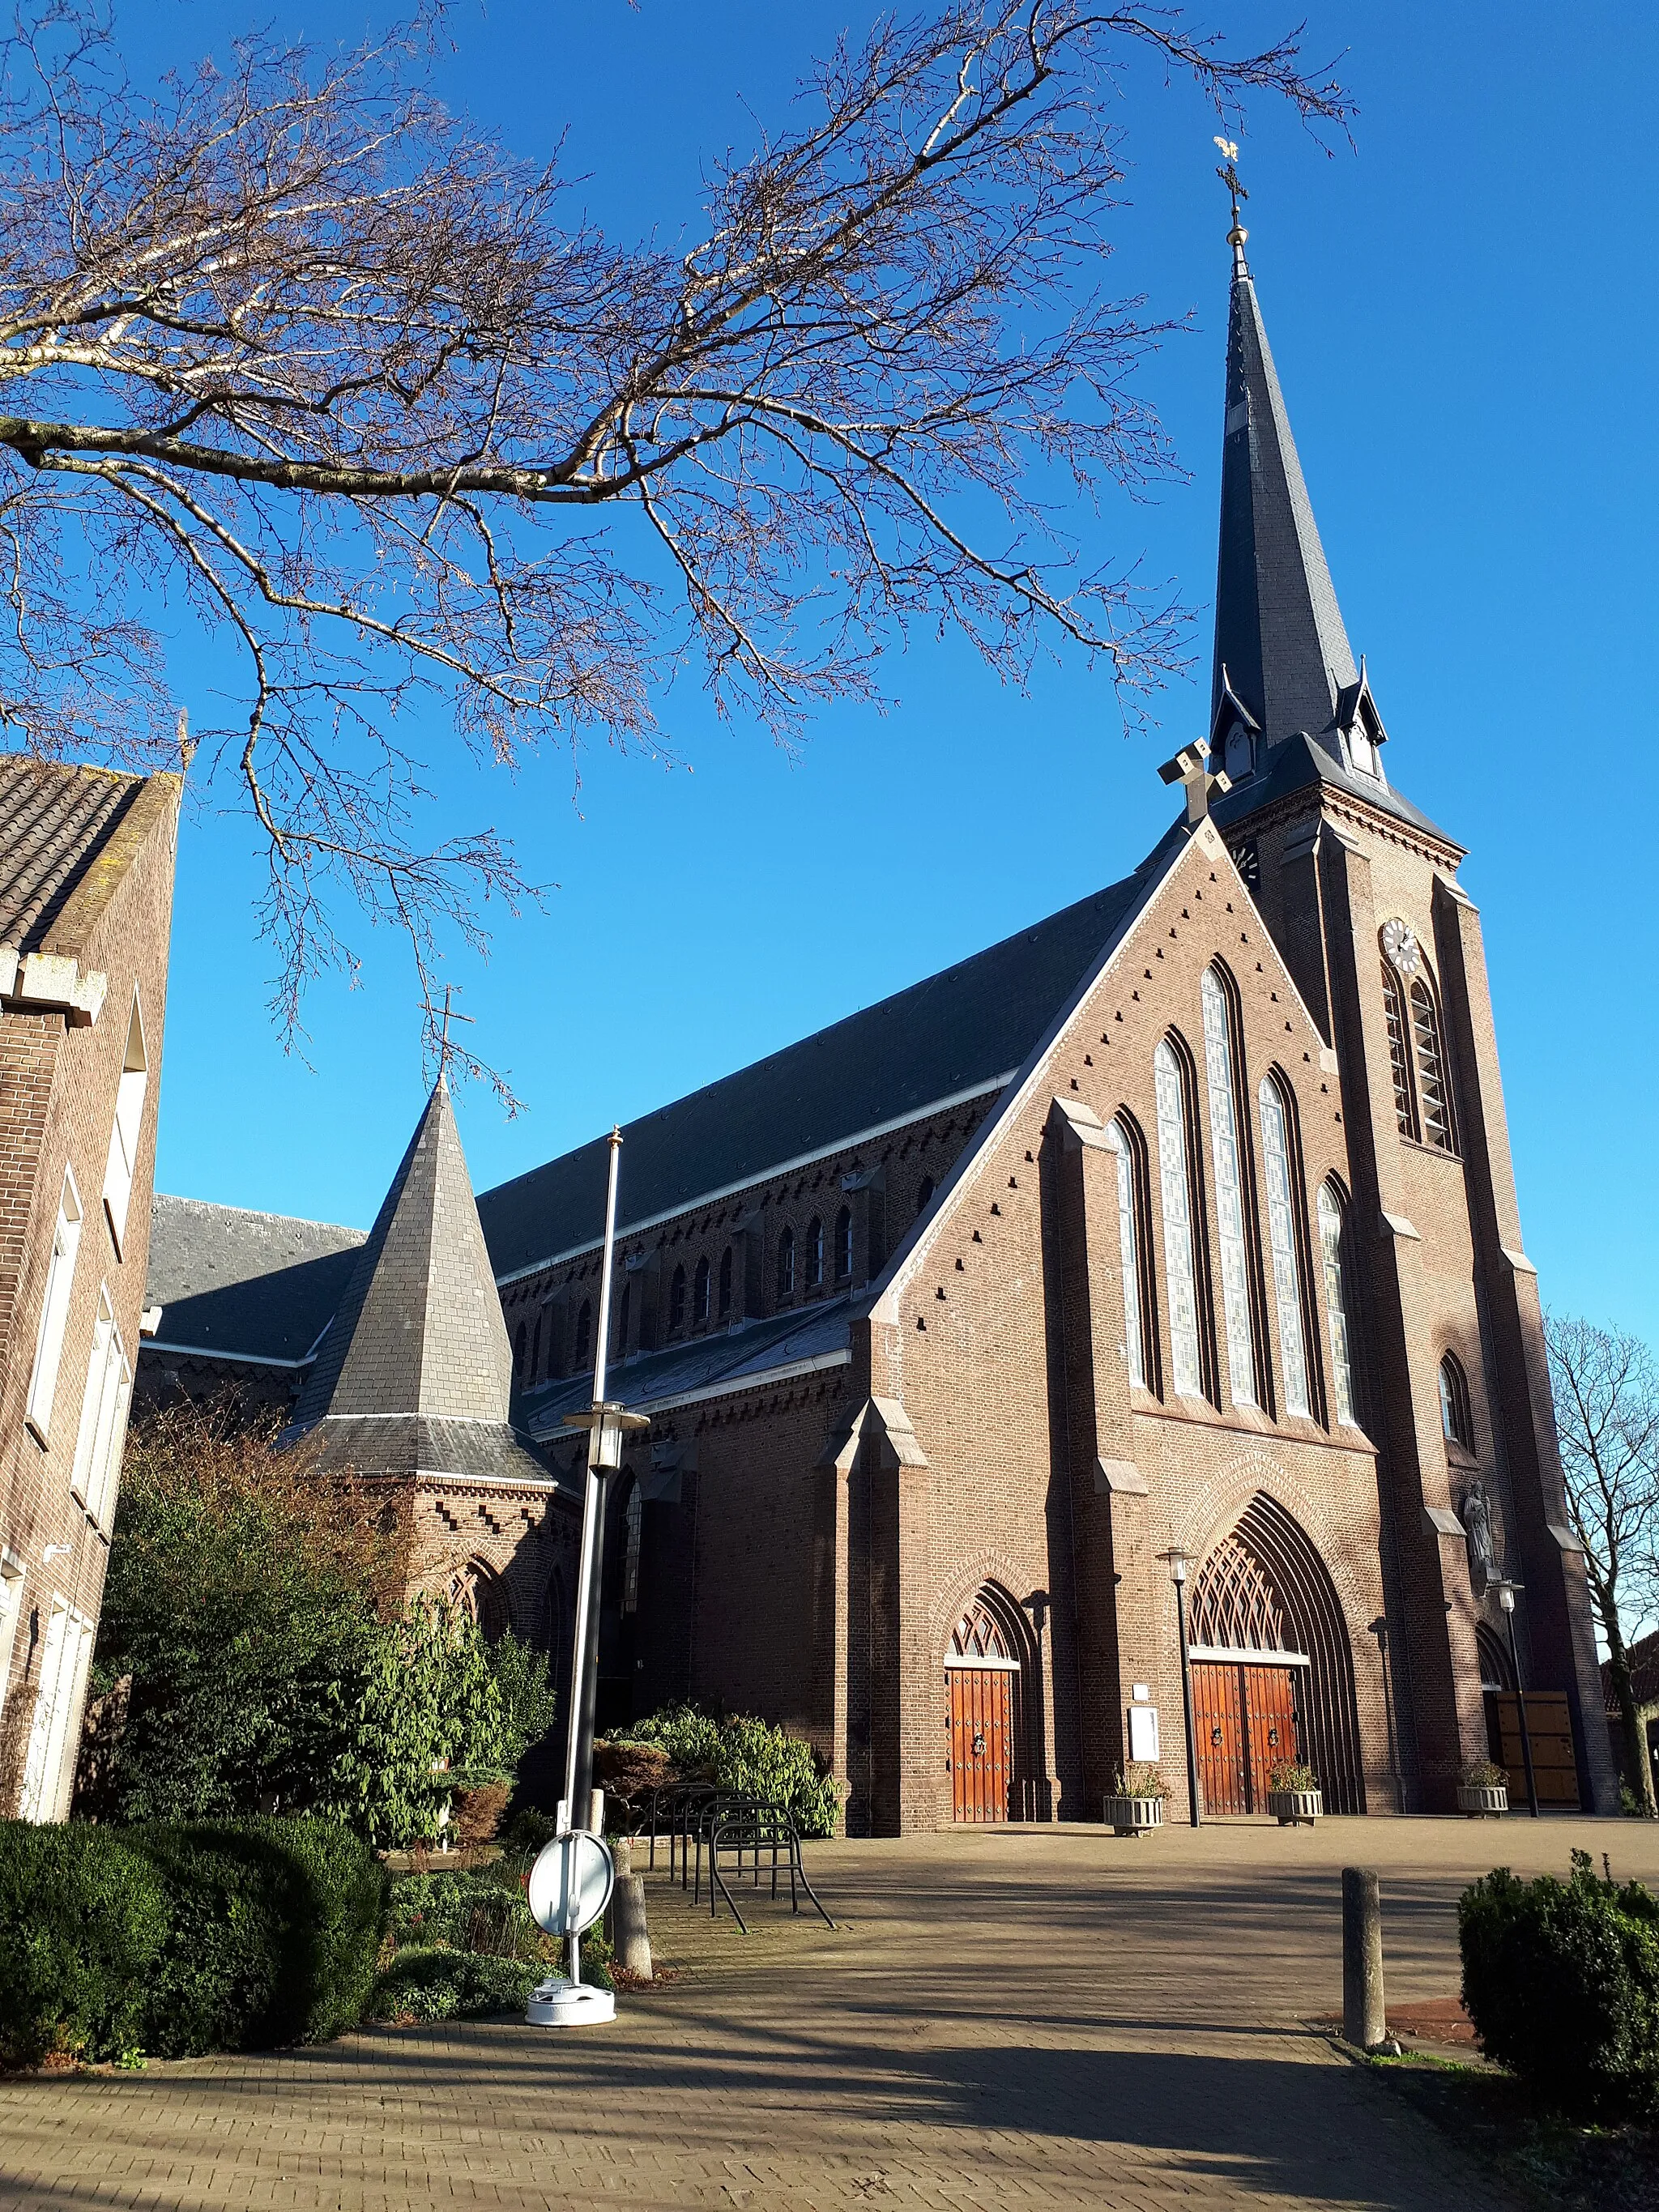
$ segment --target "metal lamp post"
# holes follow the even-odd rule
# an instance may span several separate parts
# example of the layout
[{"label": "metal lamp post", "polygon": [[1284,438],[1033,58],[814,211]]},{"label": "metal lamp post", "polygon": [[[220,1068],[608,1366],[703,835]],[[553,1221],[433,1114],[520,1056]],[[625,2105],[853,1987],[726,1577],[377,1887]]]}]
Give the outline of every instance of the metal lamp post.
[{"label": "metal lamp post", "polygon": [[1514,1674],[1529,1812],[1533,1818],[1540,1817],[1530,1735],[1515,1618],[1516,1595],[1525,1586],[1507,1579],[1494,1583],[1501,1608],[1506,1617]]},{"label": "metal lamp post", "polygon": [[[586,1828],[591,1802],[605,1523],[610,1476],[620,1466],[623,1434],[648,1428],[648,1418],[627,1412],[620,1402],[608,1401],[605,1395],[612,1283],[621,1132],[615,1127],[608,1139],[610,1156],[592,1400],[588,1409],[566,1417],[568,1425],[589,1431],[582,1541],[579,1562],[562,1825],[568,1830]],[[580,1936],[568,1937],[570,1979],[580,1984]]]},{"label": "metal lamp post", "polygon": [[1188,1555],[1177,1547],[1157,1555],[1168,1564],[1176,1596],[1179,1652],[1185,1725],[1190,1824],[1195,1829],[1201,1825],[1202,1819],[1184,1590],[1188,1576]]}]

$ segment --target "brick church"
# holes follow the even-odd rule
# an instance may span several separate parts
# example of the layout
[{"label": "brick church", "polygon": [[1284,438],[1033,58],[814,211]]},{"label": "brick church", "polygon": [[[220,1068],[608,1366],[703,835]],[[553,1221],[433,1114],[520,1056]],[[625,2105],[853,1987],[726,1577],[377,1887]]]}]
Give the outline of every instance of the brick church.
[{"label": "brick church", "polygon": [[[1522,1247],[1478,913],[1457,878],[1465,851],[1395,787],[1382,715],[1339,611],[1238,232],[1229,325],[1212,724],[1163,771],[1185,798],[1181,819],[1122,879],[980,954],[625,1128],[611,1389],[652,1423],[614,1488],[600,1639],[602,1721],[684,1696],[765,1714],[811,1737],[846,1787],[848,1831],[885,1834],[963,1820],[1096,1818],[1115,1769],[1157,1733],[1177,1818],[1187,1808],[1175,1573],[1184,1568],[1200,1786],[1210,1814],[1258,1811],[1271,1765],[1300,1755],[1334,1812],[1443,1811],[1516,1687],[1530,1692],[1541,1784],[1551,1802],[1616,1808],[1582,1560],[1567,1528],[1534,1269]],[[563,1644],[579,1444],[562,1420],[589,1396],[606,1164],[602,1139],[465,1203],[458,1143],[427,1258],[387,1273],[397,1184],[373,1236],[159,1199],[149,1297],[165,1309],[140,1387],[204,1390],[231,1376],[309,1426],[339,1417],[405,1431],[390,1479],[422,1492],[428,1575],[471,1579],[497,1620]],[[489,1407],[468,1413],[466,1360],[443,1354],[422,1432],[410,1380],[356,1349],[456,1326],[489,1370]],[[505,1333],[442,1310],[494,1290]],[[454,1141],[441,1085],[412,1146]],[[1500,1591],[1519,1585],[1517,1686]],[[471,1467],[459,1441],[473,1419],[494,1456]]]}]

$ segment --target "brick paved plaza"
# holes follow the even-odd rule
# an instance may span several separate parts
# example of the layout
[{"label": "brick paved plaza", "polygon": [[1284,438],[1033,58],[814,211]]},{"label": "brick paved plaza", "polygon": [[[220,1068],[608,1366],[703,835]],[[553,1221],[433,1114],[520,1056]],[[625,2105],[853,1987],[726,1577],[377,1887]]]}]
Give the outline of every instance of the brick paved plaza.
[{"label": "brick paved plaza", "polygon": [[1339,1867],[1351,1859],[1382,1869],[1391,2004],[1455,1991],[1455,1897],[1466,1879],[1495,1863],[1565,1871],[1571,1844],[1612,1854],[1615,1872],[1659,1877],[1659,1835],[1632,1822],[1510,1822],[1328,1821],[1312,1833],[1238,1825],[1133,1842],[1079,1829],[1000,1830],[812,1847],[811,1870],[845,1929],[760,1911],[750,1941],[682,1907],[659,1875],[650,1883],[659,1949],[683,1967],[674,1985],[625,2002],[615,2026],[563,2038],[504,2021],[365,2034],[310,2052],[150,2066],[143,2075],[30,2080],[1,2089],[0,2203],[52,2208],[284,2206],[303,2212],[426,2212],[436,2207],[532,2208],[591,2199],[622,2206],[1032,2205],[1472,2208],[1504,2203],[1443,2136],[1301,2023],[1340,2006]]}]

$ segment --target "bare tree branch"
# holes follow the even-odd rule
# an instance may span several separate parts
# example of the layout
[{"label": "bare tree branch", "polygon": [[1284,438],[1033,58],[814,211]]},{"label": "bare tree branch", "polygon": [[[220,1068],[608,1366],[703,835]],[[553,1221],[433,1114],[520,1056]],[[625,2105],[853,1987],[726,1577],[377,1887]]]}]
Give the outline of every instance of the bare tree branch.
[{"label": "bare tree branch", "polygon": [[15,745],[141,765],[173,754],[158,610],[174,602],[237,646],[247,674],[240,726],[203,731],[198,777],[235,779],[269,856],[263,925],[281,963],[275,1005],[291,1032],[309,979],[356,959],[330,920],[340,896],[409,934],[426,997],[450,937],[483,948],[483,910],[536,896],[497,835],[421,836],[432,801],[399,731],[447,720],[477,756],[511,769],[537,744],[656,744],[658,702],[678,672],[698,671],[722,712],[747,712],[786,740],[823,701],[876,696],[878,657],[917,617],[953,625],[1015,682],[1045,646],[1068,641],[1102,660],[1131,719],[1183,659],[1182,611],[1126,565],[1085,574],[1058,525],[1053,487],[1143,495],[1173,464],[1133,374],[1164,326],[1099,288],[1124,172],[1106,94],[1137,49],[1201,88],[1224,116],[1260,94],[1341,131],[1348,107],[1329,72],[1304,73],[1296,35],[1247,55],[1160,5],[1102,11],[1077,0],[951,0],[840,47],[813,74],[787,126],[713,173],[704,235],[683,252],[618,245],[568,212],[556,173],[519,164],[434,98],[419,27],[349,52],[251,39],[228,61],[145,91],[129,82],[94,0],[25,0],[6,46],[0,109],[0,730]]},{"label": "bare tree branch", "polygon": [[1546,1318],[1546,1335],[1570,1516],[1583,1553],[1587,1579],[1609,1653],[1609,1671],[1625,1726],[1627,1780],[1651,1817],[1656,1809],[1654,1782],[1632,1690],[1629,1651],[1634,1632],[1652,1622],[1659,1602],[1659,1371],[1647,1346],[1625,1332],[1553,1315]]}]

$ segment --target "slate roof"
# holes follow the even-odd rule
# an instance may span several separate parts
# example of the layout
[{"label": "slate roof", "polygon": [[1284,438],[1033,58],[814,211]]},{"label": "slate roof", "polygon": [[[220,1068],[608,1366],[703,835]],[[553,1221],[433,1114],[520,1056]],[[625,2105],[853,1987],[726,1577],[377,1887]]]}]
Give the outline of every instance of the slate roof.
[{"label": "slate roof", "polygon": [[347,1415],[328,1418],[307,1432],[320,1447],[322,1465],[366,1479],[461,1480],[492,1485],[509,1483],[557,1484],[558,1476],[525,1434],[507,1423],[445,1419],[410,1414],[390,1416]]},{"label": "slate roof", "polygon": [[[851,1299],[845,1295],[806,1308],[756,1321],[607,1366],[606,1395],[635,1410],[716,1386],[735,1387],[746,1378],[770,1373],[800,1361],[823,1359],[850,1346]],[[562,1432],[563,1415],[591,1404],[592,1374],[548,1382],[524,1395],[522,1413],[532,1435],[544,1439]]]},{"label": "slate roof", "polygon": [[[898,1123],[944,1099],[989,1088],[1020,1066],[1129,908],[1156,854],[1133,874],[945,970],[624,1127],[619,1231],[628,1231],[873,1129]],[[603,1137],[479,1195],[478,1207],[495,1273],[501,1279],[601,1237],[607,1164],[606,1140]]]},{"label": "slate roof", "polygon": [[1461,856],[1464,849],[1403,795],[1374,777],[1354,771],[1304,732],[1298,732],[1269,753],[1265,772],[1241,782],[1232,792],[1211,800],[1211,815],[1223,833],[1242,823],[1249,815],[1299,789],[1319,784],[1339,790],[1434,838]]},{"label": "slate roof", "polygon": [[0,943],[24,953],[43,947],[52,925],[143,789],[146,779],[92,768],[42,762],[27,754],[0,754]]},{"label": "slate roof", "polygon": [[295,1411],[295,1425],[302,1428],[325,1416],[410,1414],[498,1423],[507,1419],[513,1386],[512,1353],[446,1081],[439,1078],[368,1237],[356,1255],[351,1275]]},{"label": "slate roof", "polygon": [[160,1343],[233,1356],[300,1363],[305,1358],[340,1303],[364,1237],[361,1231],[160,1194],[153,1198],[145,1304],[162,1307]]},{"label": "slate roof", "polygon": [[1261,726],[1270,747],[1297,730],[1320,733],[1329,726],[1340,691],[1358,676],[1310,504],[1252,280],[1239,248],[1232,282],[1229,325],[1212,696],[1212,708],[1221,702],[1224,665],[1232,690]]}]

